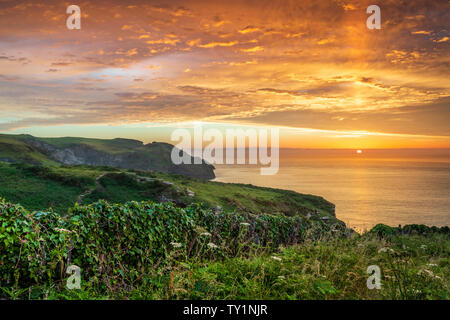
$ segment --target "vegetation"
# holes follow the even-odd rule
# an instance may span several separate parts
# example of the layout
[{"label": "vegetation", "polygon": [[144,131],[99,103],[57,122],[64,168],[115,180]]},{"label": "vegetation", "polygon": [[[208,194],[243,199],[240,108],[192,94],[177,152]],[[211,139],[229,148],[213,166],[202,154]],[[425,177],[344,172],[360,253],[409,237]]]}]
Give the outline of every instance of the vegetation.
[{"label": "vegetation", "polygon": [[0,161],[15,162],[24,162],[32,164],[56,165],[56,162],[50,159],[46,156],[38,151],[34,148],[24,143],[21,139],[24,135],[20,135],[16,136],[12,135],[6,135],[0,134]]},{"label": "vegetation", "polygon": [[147,144],[137,140],[119,138],[111,139],[95,139],[74,137],[52,138],[40,138],[25,134],[17,135],[10,135],[0,134],[0,161],[11,163],[25,163],[35,165],[41,165],[49,167],[58,167],[62,165],[68,165],[81,164],[95,166],[106,166],[127,169],[134,169],[144,171],[153,171],[176,174],[208,180],[215,178],[214,167],[204,161],[200,164],[184,164],[176,165],[172,163],[171,156],[174,146],[168,143],[154,142]]},{"label": "vegetation", "polygon": [[182,206],[192,203],[200,203],[212,208],[219,206],[228,211],[236,211],[257,214],[271,213],[269,214],[304,215],[310,213],[336,220],[332,215],[333,205],[329,202],[320,197],[300,194],[292,191],[259,187],[239,184],[229,184],[192,178],[179,175],[119,169],[110,167],[70,166],[46,167],[21,163],[11,164],[0,162],[0,195],[12,202],[19,203],[29,210],[43,210],[50,208],[64,216],[83,193],[81,204],[88,204],[104,199],[114,203],[121,203],[132,200],[139,201],[149,200],[158,201],[169,200]]},{"label": "vegetation", "polygon": [[50,207],[59,212],[66,212],[68,207],[72,206],[79,194],[83,192],[86,187],[93,184],[95,180],[76,175],[59,175],[55,172],[44,169],[44,167],[13,164],[15,165],[0,163],[0,195],[11,200],[22,204],[27,208],[31,210],[38,210]]},{"label": "vegetation", "polygon": [[[0,209],[0,280],[4,298],[45,299],[311,299],[449,299],[449,255],[450,251],[449,228],[430,228],[423,226],[407,226],[401,230],[380,225],[362,236],[349,232],[342,224],[325,222],[319,218],[307,218],[298,216],[237,214],[233,212],[216,213],[197,204],[182,208],[169,203],[131,202],[121,205],[112,205],[103,201],[87,206],[74,206],[65,218],[53,212],[29,212],[20,206],[1,201]],[[82,268],[82,289],[66,289],[66,267],[72,263]],[[369,290],[366,285],[368,265],[378,265],[383,271],[382,290]]]}]

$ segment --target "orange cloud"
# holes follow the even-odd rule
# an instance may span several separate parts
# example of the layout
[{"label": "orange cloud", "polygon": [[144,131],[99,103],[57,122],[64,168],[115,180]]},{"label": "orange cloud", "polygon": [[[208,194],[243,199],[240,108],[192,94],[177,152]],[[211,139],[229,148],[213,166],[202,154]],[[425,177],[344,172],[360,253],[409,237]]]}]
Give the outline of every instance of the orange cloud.
[{"label": "orange cloud", "polygon": [[198,44],[197,46],[201,48],[206,48],[223,47],[229,47],[234,46],[238,44],[238,41],[231,41],[227,42],[212,42],[205,44]]}]

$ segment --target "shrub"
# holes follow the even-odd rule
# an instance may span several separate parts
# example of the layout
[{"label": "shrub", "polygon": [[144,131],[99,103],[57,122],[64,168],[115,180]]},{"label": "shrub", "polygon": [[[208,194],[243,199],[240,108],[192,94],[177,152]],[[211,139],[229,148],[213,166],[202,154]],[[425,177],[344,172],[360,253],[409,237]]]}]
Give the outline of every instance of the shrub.
[{"label": "shrub", "polygon": [[19,205],[10,204],[0,199],[0,280],[1,284],[18,285],[19,283],[23,286],[29,285],[34,282],[53,281],[58,275],[62,275],[64,261],[67,256],[67,251],[69,244],[68,232],[62,228],[63,224],[58,214],[51,212],[38,212],[30,213]]},{"label": "shrub", "polygon": [[110,288],[139,280],[145,272],[157,266],[166,264],[175,253],[177,259],[186,259],[190,257],[220,259],[224,257],[247,253],[255,246],[275,250],[280,245],[294,244],[302,241],[306,238],[317,238],[326,233],[330,228],[325,222],[310,220],[300,217],[240,214],[232,212],[215,213],[196,204],[191,205],[184,209],[169,203],[139,202],[130,202],[123,204],[112,204],[102,201],[86,206],[75,205],[64,218],[51,211],[30,213],[20,206],[7,203],[2,199],[0,209],[0,259],[1,283],[11,284],[13,280],[20,287],[26,286],[33,282],[40,283],[65,277],[64,271],[68,265],[75,264],[83,269],[83,274],[94,282],[105,285]]}]

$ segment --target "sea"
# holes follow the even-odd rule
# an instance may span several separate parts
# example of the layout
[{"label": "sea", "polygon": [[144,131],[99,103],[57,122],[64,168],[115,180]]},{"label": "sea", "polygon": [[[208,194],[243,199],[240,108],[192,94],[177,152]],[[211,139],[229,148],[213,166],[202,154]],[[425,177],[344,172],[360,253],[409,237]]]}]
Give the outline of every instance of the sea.
[{"label": "sea", "polygon": [[249,184],[260,186],[292,190],[300,193],[320,196],[336,205],[336,217],[358,232],[364,232],[379,223],[394,226],[412,224],[424,224],[430,226],[450,226],[450,149],[428,150],[362,150],[358,152],[354,150],[289,150],[280,150],[280,161],[278,173],[270,176],[261,175],[259,166],[241,165],[215,165],[216,181]]}]

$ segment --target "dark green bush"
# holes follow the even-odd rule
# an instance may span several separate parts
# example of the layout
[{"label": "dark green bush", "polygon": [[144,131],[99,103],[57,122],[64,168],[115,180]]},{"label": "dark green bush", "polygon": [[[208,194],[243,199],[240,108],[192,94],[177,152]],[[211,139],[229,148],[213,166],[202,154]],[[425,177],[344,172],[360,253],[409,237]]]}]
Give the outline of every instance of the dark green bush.
[{"label": "dark green bush", "polygon": [[448,226],[440,227],[432,226],[434,227],[429,227],[425,225],[414,224],[396,227],[391,227],[387,225],[383,224],[378,224],[373,227],[369,232],[375,234],[381,237],[385,237],[401,235],[418,235],[441,234],[450,234],[450,230]]},{"label": "dark green bush", "polygon": [[316,238],[331,228],[325,223],[298,217],[241,214],[230,212],[215,213],[196,204],[183,209],[170,203],[138,202],[130,202],[123,204],[112,204],[102,201],[86,206],[75,206],[65,218],[53,212],[38,212],[30,213],[22,207],[7,203],[2,199],[0,209],[0,259],[1,285],[14,283],[21,287],[29,285],[33,281],[39,283],[65,277],[64,271],[68,265],[75,264],[83,269],[83,275],[92,281],[110,286],[117,284],[136,281],[149,269],[168,262],[171,255],[175,252],[178,259],[189,259],[190,256],[219,259],[225,256],[231,256],[247,251],[254,245],[275,249],[280,245],[292,244],[302,241],[307,237]]},{"label": "dark green bush", "polygon": [[67,251],[70,241],[68,234],[63,228],[63,223],[58,214],[51,212],[38,212],[30,213],[21,206],[7,203],[0,199],[0,282],[2,285],[7,284],[15,284],[28,285],[33,282],[39,282],[50,281],[62,274],[64,261],[67,256]]}]

